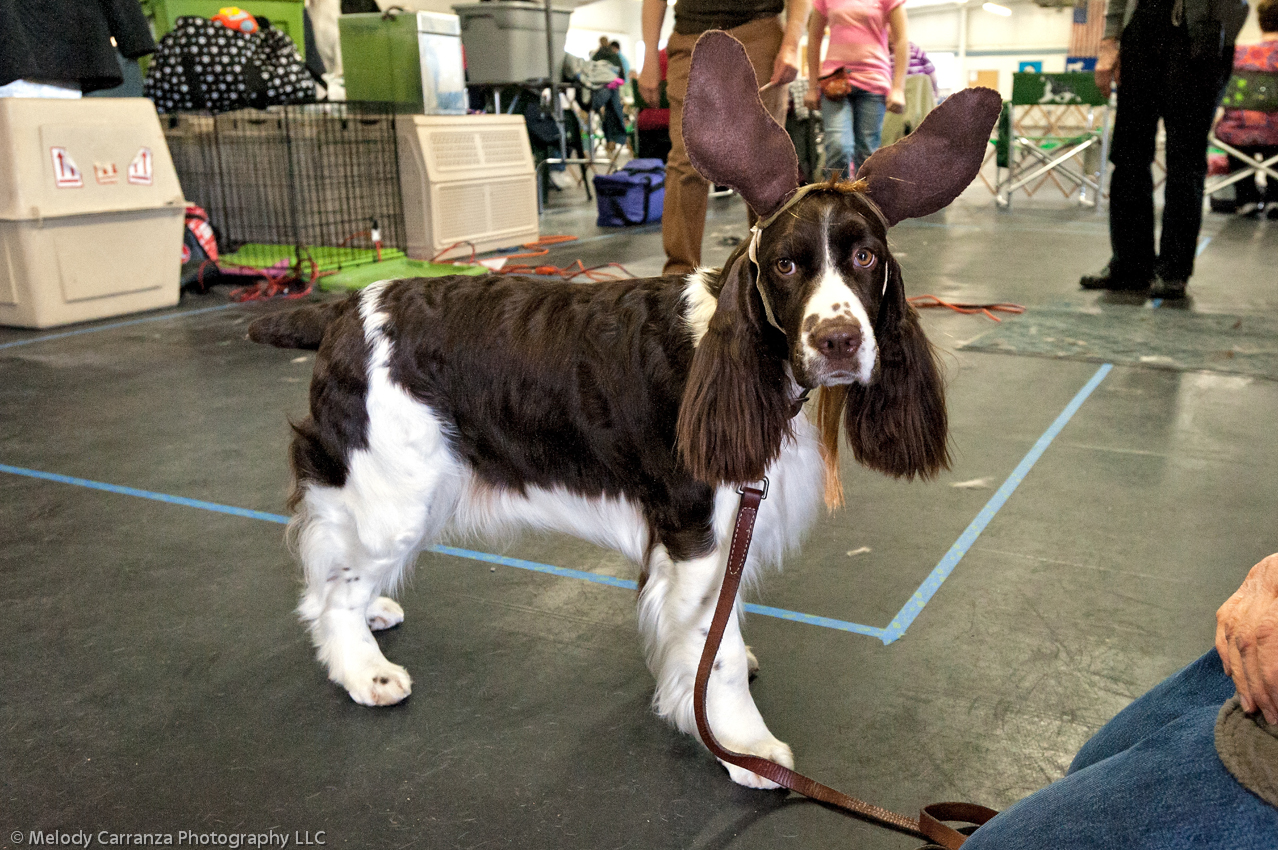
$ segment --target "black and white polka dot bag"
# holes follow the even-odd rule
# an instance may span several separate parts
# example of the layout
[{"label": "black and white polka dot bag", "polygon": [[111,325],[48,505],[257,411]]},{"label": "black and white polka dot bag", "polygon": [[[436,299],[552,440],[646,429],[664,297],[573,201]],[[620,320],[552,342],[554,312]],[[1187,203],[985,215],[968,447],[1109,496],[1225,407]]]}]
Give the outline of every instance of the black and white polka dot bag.
[{"label": "black and white polka dot bag", "polygon": [[265,27],[254,33],[236,32],[216,21],[194,16],[176,18],[173,29],[162,38],[145,76],[144,94],[155,102],[158,112],[205,111],[222,112],[245,108],[314,101],[314,85],[291,39],[277,28]]}]

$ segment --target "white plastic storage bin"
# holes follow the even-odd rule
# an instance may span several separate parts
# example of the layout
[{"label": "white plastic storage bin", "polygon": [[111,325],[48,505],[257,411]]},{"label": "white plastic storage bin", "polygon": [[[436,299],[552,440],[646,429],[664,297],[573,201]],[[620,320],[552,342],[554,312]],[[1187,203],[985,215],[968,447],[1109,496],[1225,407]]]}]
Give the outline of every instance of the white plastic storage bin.
[{"label": "white plastic storage bin", "polygon": [[459,19],[454,15],[420,12],[416,14],[417,24],[421,83],[423,94],[423,111],[427,114],[466,114],[466,91]]},{"label": "white plastic storage bin", "polygon": [[[551,69],[548,63],[546,38],[545,9],[542,3],[528,0],[493,0],[488,2],[452,6],[460,19],[462,40],[467,64],[468,82],[472,84],[506,83],[548,79]],[[553,75],[557,80],[564,60],[566,37],[572,9],[552,9],[553,57]]]},{"label": "white plastic storage bin", "polygon": [[179,301],[185,204],[153,103],[144,98],[16,99],[0,99],[0,324],[42,328],[171,306]]},{"label": "white plastic storage bin", "polygon": [[[462,116],[400,115],[396,120],[401,185],[408,256],[427,260],[461,241],[471,242],[478,252],[516,245],[539,238],[536,173],[523,116],[481,114]],[[469,254],[471,247],[462,246],[445,254],[452,259]]]}]

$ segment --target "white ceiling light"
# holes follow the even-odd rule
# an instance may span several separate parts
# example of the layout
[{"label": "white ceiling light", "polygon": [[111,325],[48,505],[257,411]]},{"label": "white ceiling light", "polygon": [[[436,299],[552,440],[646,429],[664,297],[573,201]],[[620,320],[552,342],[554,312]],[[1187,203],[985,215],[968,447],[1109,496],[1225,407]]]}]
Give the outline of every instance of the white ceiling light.
[{"label": "white ceiling light", "polygon": [[982,6],[982,10],[1005,17],[1011,16],[1012,12],[1010,8],[991,2],[985,2]]}]

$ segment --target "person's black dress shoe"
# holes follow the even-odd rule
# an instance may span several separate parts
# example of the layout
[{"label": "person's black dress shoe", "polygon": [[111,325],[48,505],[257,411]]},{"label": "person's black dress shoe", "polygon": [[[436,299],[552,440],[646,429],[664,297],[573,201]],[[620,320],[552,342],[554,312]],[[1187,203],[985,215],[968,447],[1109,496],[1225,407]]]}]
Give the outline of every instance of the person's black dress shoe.
[{"label": "person's black dress shoe", "polygon": [[1080,285],[1083,289],[1092,290],[1131,291],[1142,291],[1148,289],[1150,285],[1149,277],[1136,277],[1116,276],[1112,274],[1109,265],[1096,274],[1081,276]]},{"label": "person's black dress shoe", "polygon": [[1186,297],[1187,280],[1183,278],[1165,278],[1160,275],[1156,277],[1150,288],[1149,294],[1151,298],[1161,298],[1165,300],[1178,300]]}]

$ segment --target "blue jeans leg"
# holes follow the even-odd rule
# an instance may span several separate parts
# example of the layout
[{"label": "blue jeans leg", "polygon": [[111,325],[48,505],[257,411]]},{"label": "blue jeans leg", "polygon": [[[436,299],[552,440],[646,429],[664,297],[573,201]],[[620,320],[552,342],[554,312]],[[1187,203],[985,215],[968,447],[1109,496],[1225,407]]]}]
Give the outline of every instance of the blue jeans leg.
[{"label": "blue jeans leg", "polygon": [[966,850],[1222,850],[1266,850],[1274,847],[1278,828],[1278,812],[1238,784],[1224,767],[1215,752],[1214,727],[1220,704],[1234,692],[1214,650],[1134,702],[1101,730],[1080,752],[1067,776],[1021,801],[984,826],[964,845]]},{"label": "blue jeans leg", "polygon": [[836,172],[842,177],[850,176],[849,164],[853,163],[857,168],[879,147],[886,104],[885,96],[867,92],[854,88],[849,96],[835,100],[822,97],[821,108],[825,134],[826,172]]},{"label": "blue jeans leg", "polygon": [[1183,715],[1197,708],[1210,708],[1215,711],[1234,694],[1235,688],[1231,679],[1225,675],[1219,655],[1214,648],[1199,659],[1163,681],[1129,705],[1106,724],[1082,747],[1070,766],[1069,773],[1073,773],[1129,748]]}]

